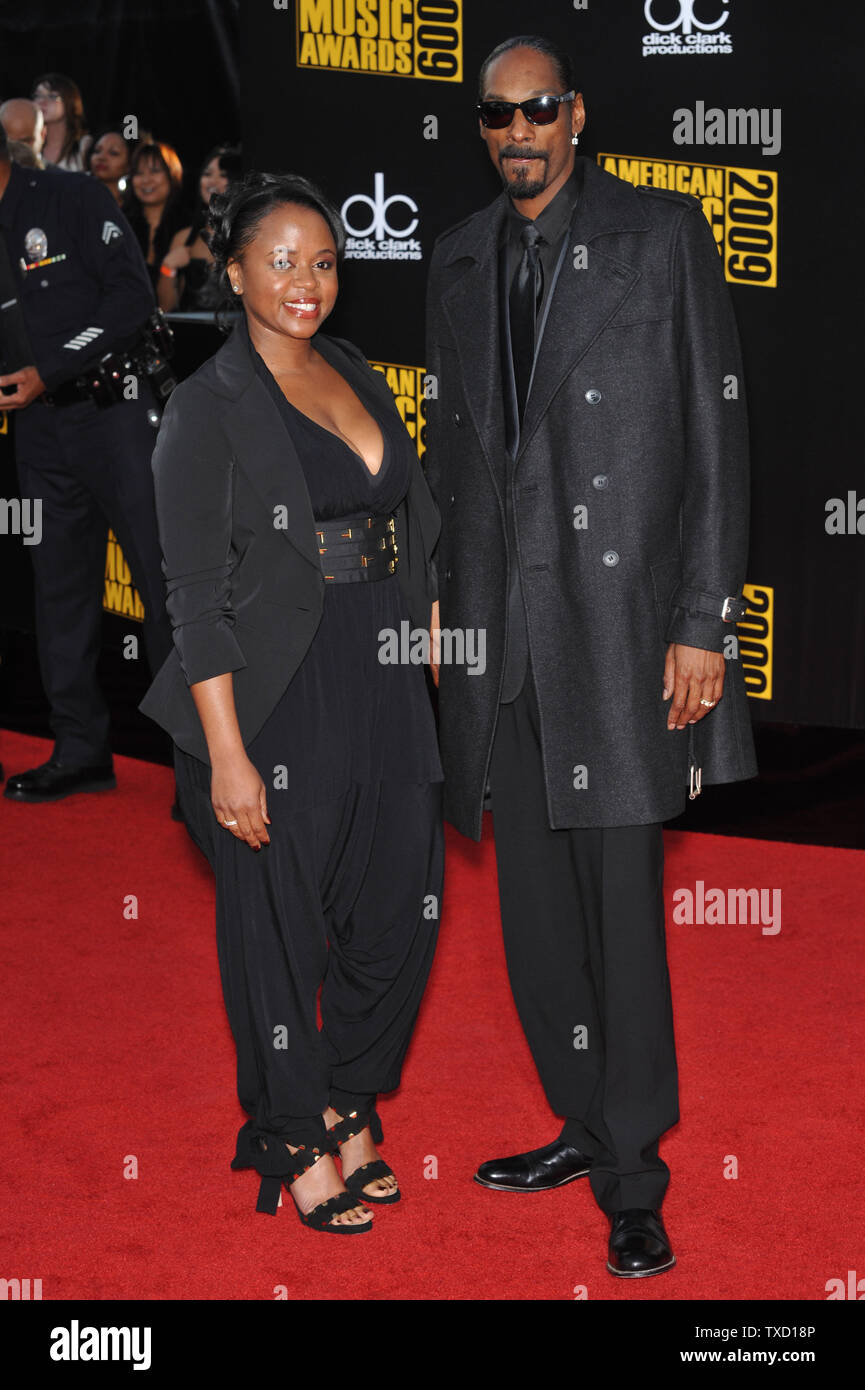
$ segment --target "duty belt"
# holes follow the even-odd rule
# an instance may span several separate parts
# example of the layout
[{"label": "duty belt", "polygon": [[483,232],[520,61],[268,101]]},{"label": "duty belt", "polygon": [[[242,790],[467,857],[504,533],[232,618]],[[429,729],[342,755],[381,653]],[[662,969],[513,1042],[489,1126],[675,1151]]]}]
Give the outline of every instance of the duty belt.
[{"label": "duty belt", "polygon": [[41,402],[51,407],[66,407],[91,399],[101,409],[126,400],[125,389],[129,373],[146,376],[157,402],[165,402],[176,382],[169,360],[172,352],[174,338],[161,310],[156,310],[147,320],[127,347],[107,352],[79,375],[61,383],[40,397]]},{"label": "duty belt", "polygon": [[342,583],[381,580],[396,572],[397,548],[395,540],[395,525],[393,517],[353,516],[316,524],[316,532],[324,581]]}]

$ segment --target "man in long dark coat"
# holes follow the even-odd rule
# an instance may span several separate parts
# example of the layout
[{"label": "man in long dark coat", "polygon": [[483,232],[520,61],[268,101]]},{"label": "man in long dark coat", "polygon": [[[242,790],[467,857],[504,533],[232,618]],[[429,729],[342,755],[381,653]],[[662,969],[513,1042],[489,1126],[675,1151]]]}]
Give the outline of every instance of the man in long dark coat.
[{"label": "man in long dark coat", "polygon": [[429,277],[427,361],[439,394],[427,407],[427,469],[444,521],[437,555],[441,629],[485,631],[485,668],[449,661],[445,635],[438,677],[446,816],[463,834],[479,840],[485,794],[491,795],[504,943],[516,1005],[550,1105],[565,1120],[559,1138],[539,1149],[482,1164],[475,1179],[491,1188],[530,1193],[585,1176],[611,1222],[607,1269],[626,1278],[657,1274],[676,1263],[660,1212],[669,1177],[657,1142],[678,1119],[677,1073],[664,931],[662,822],[681,813],[689,787],[748,778],[757,771],[734,623],[742,616],[748,523],[747,425],[738,338],[720,257],[697,198],[620,181],[574,151],[586,116],[569,59],[546,40],[522,36],[496,48],[480,70],[480,131],[505,188],[493,204],[437,238]]}]

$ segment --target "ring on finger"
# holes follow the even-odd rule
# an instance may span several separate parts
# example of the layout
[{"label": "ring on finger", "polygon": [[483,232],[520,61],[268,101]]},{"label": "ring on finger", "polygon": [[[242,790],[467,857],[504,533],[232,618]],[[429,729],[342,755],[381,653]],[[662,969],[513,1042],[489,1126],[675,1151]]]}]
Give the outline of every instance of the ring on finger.
[{"label": "ring on finger", "polygon": [[236,826],[238,823],[236,819],[231,821],[224,821],[223,824],[226,827]]}]

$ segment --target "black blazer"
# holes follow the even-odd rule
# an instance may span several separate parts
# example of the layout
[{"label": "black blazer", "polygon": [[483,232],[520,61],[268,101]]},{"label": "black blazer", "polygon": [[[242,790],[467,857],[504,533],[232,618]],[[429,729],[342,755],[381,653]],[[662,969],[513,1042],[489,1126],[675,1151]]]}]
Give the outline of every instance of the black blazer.
[{"label": "black blazer", "polygon": [[[206,740],[189,685],[232,671],[235,704],[244,745],[258,732],[302,661],[321,619],[325,584],[315,537],[315,519],[301,465],[277,407],[256,372],[245,316],[220,350],[174,390],[165,409],[152,460],[168,614],[172,624],[174,647],[138,707],[171,735],[176,745],[209,764]],[[439,533],[439,517],[408,431],[402,431],[410,479],[409,491],[395,514],[396,572],[414,626],[427,628],[437,583],[431,557]],[[352,343],[317,332],[313,344],[358,393],[375,391],[387,410],[399,411],[387,383]]]}]

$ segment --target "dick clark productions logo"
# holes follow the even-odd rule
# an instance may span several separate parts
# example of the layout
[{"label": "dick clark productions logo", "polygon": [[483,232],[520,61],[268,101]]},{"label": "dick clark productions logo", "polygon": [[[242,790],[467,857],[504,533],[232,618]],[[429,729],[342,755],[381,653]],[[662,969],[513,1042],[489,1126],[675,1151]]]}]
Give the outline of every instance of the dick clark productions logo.
[{"label": "dick clark productions logo", "polygon": [[409,195],[398,193],[385,197],[384,172],[374,173],[373,194],[357,193],[351,195],[342,203],[341,214],[347,235],[345,258],[368,260],[422,260],[422,244],[412,236],[419,223],[417,204]]},{"label": "dick clark productions logo", "polygon": [[642,56],[698,56],[731,54],[733,50],[731,35],[721,29],[731,14],[729,8],[722,8],[720,14],[713,19],[700,18],[697,13],[698,2],[703,13],[713,0],[658,0],[644,0],[644,15],[653,32],[642,36]]}]

